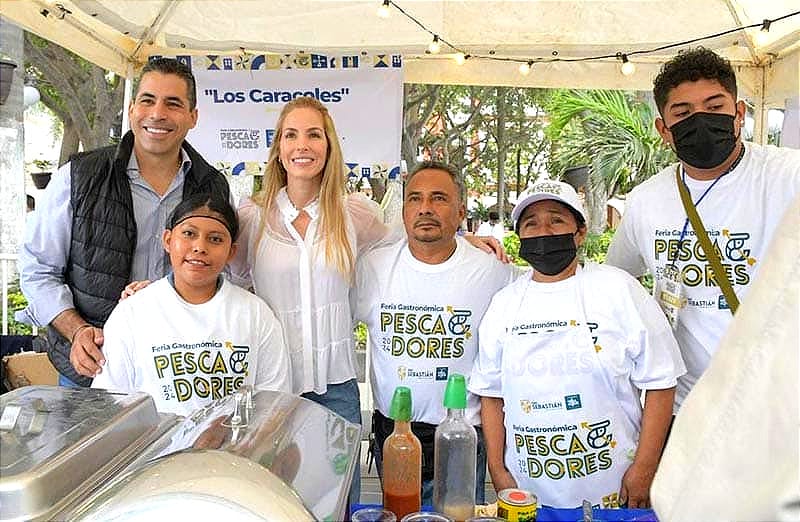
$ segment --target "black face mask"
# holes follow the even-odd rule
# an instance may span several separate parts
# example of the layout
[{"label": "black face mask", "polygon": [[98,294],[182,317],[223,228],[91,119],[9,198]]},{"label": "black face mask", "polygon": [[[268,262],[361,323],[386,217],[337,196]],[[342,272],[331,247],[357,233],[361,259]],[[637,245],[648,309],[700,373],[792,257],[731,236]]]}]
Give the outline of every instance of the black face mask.
[{"label": "black face mask", "polygon": [[694,168],[709,169],[719,166],[730,156],[735,147],[737,138],[734,131],[734,115],[697,112],[687,118],[676,123],[669,129],[672,134],[677,157]]},{"label": "black face mask", "polygon": [[523,238],[520,241],[519,255],[533,267],[539,273],[552,276],[561,273],[576,258],[577,250],[573,234],[568,234],[551,235]]}]

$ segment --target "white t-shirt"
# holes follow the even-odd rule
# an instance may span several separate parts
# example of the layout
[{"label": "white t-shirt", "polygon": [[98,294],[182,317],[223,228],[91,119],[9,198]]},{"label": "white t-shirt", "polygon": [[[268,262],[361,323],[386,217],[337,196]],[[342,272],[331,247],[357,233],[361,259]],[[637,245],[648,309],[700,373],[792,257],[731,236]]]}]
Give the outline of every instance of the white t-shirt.
[{"label": "white t-shirt", "polygon": [[[639,390],[674,388],[678,377],[685,370],[669,326],[659,307],[636,280],[616,268],[588,263],[571,278],[552,283],[541,283],[522,277],[496,294],[484,316],[479,329],[479,353],[468,387],[475,395],[504,398],[505,464],[521,488],[536,491],[542,504],[560,507],[574,507],[584,499],[605,507],[616,505],[620,482],[635,453],[640,432],[642,412]],[[598,445],[598,435],[607,441]]]},{"label": "white t-shirt", "polygon": [[761,269],[746,299],[720,342],[719,351],[679,411],[651,489],[652,504],[661,522],[727,520],[750,521],[777,520],[799,520],[800,485],[798,435],[800,403],[798,399],[798,333],[800,325],[800,201],[799,195],[777,228]]},{"label": "white t-shirt", "polygon": [[[327,391],[327,385],[348,381],[356,377],[351,313],[349,299],[350,284],[336,269],[326,264],[323,244],[319,235],[320,209],[316,200],[304,209],[311,218],[304,241],[290,224],[297,215],[283,188],[279,193],[268,217],[257,251],[255,245],[263,209],[248,199],[238,210],[241,228],[238,253],[231,265],[234,282],[245,287],[252,284],[256,294],[267,302],[283,327],[292,363],[294,392],[299,394],[312,391],[321,395]],[[351,195],[345,201],[348,235],[356,256],[386,237],[387,229],[381,220],[377,205],[361,195]]]},{"label": "white t-shirt", "polygon": [[[576,284],[580,290],[587,321],[596,325],[593,331],[596,344],[602,344],[607,367],[617,386],[614,391],[633,419],[641,413],[640,397],[630,385],[642,390],[671,388],[676,385],[676,380],[685,370],[675,340],[670,331],[669,325],[655,301],[637,281],[617,268],[587,262],[572,278],[556,283],[537,283],[529,277],[520,278],[497,293],[489,305],[479,329],[479,354],[468,388],[478,395],[503,398],[501,360],[508,332],[539,331],[545,332],[567,326],[583,314],[580,304],[572,298]],[[565,378],[579,374],[580,361],[568,358],[550,363],[563,365]]]},{"label": "white t-shirt", "polygon": [[202,304],[188,304],[177,293],[168,278],[162,278],[118,304],[104,326],[104,344],[102,348],[106,361],[101,373],[93,380],[92,387],[125,392],[144,391],[152,396],[158,410],[185,416],[218,398],[236,391],[243,384],[253,385],[257,389],[291,392],[291,369],[281,327],[268,307],[261,299],[223,279],[222,285],[212,299]]},{"label": "white t-shirt", "polygon": [[[369,333],[371,364],[370,376],[375,406],[383,415],[388,415],[394,390],[399,384],[412,389],[413,420],[438,425],[446,415],[442,402],[449,374],[459,373],[468,378],[477,352],[477,327],[493,294],[512,280],[520,272],[472,246],[461,238],[457,238],[456,249],[450,258],[439,264],[427,264],[416,259],[409,250],[407,241],[371,251],[360,260],[356,272],[357,283],[353,293],[355,318],[366,323]],[[466,420],[474,425],[480,425],[479,398],[469,393]]]},{"label": "white t-shirt", "polygon": [[[696,207],[713,244],[717,247],[734,289],[741,302],[758,271],[766,248],[783,213],[800,190],[800,151],[746,143],[744,156],[737,167],[718,181]],[[628,196],[625,214],[608,251],[607,263],[621,268],[637,277],[649,271],[657,278],[671,261],[667,256],[677,248],[686,217],[675,180],[676,165],[672,165],[637,187]],[[686,306],[679,311],[675,332],[688,371],[679,381],[676,393],[676,406],[680,405],[708,364],[732,318],[719,288],[713,280],[713,273],[689,223],[676,266],[681,270],[684,278],[683,295],[687,300]],[[686,182],[694,203],[713,182],[701,182],[686,176]]]},{"label": "white t-shirt", "polygon": [[499,222],[494,224],[494,225],[489,222],[483,222],[478,228],[475,234],[477,236],[492,236],[502,242],[505,235],[505,230],[503,224]]}]

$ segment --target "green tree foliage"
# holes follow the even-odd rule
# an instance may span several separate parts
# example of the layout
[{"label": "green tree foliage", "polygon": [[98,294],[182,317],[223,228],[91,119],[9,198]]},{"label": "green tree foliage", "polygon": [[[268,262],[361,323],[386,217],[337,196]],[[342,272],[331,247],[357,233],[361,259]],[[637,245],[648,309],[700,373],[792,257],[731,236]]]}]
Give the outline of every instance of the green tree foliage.
[{"label": "green tree foliage", "polygon": [[8,331],[9,335],[28,335],[32,334],[32,330],[30,326],[16,321],[14,317],[15,312],[23,309],[27,306],[27,302],[24,296],[19,289],[18,279],[11,282],[8,288],[8,296],[7,303],[8,307],[6,316],[8,327]]},{"label": "green tree foliage", "polygon": [[545,107],[551,120],[546,132],[552,142],[551,171],[559,178],[566,168],[587,164],[590,168],[589,181],[586,190],[586,199],[589,215],[590,232],[603,233],[605,226],[605,205],[608,198],[617,194],[624,194],[675,159],[672,152],[663,142],[653,126],[654,114],[649,104],[635,99],[632,94],[619,91],[604,91],[556,90]]},{"label": "green tree foliage", "polygon": [[405,88],[403,151],[403,157],[412,169],[421,150],[428,157],[452,164],[464,174],[467,188],[480,193],[495,190],[499,182],[498,176],[501,172],[503,184],[516,191],[518,186],[524,188],[530,181],[535,180],[546,161],[548,142],[543,132],[545,116],[542,106],[548,91],[536,89],[471,86],[442,86],[407,84]]}]

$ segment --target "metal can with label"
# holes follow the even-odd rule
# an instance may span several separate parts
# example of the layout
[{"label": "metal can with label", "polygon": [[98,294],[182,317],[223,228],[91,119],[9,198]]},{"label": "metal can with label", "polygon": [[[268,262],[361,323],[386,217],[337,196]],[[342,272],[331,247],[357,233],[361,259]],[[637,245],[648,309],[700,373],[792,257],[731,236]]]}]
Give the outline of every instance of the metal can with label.
[{"label": "metal can with label", "polygon": [[532,493],[521,489],[509,488],[499,492],[497,496],[497,516],[511,522],[532,522],[536,520],[537,506],[537,497]]}]

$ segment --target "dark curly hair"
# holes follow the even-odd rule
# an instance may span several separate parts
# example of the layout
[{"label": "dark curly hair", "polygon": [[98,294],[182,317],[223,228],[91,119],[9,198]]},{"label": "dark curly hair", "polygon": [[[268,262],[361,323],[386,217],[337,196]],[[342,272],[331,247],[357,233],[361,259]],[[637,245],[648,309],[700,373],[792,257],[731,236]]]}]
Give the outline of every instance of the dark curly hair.
[{"label": "dark curly hair", "polygon": [[729,61],[715,53],[711,50],[703,47],[697,47],[680,53],[672,59],[664,64],[654,82],[653,93],[659,112],[662,116],[667,100],[669,92],[682,83],[688,81],[693,82],[702,79],[715,80],[719,82],[723,88],[733,96],[735,101],[737,97],[737,89],[735,73]]}]

